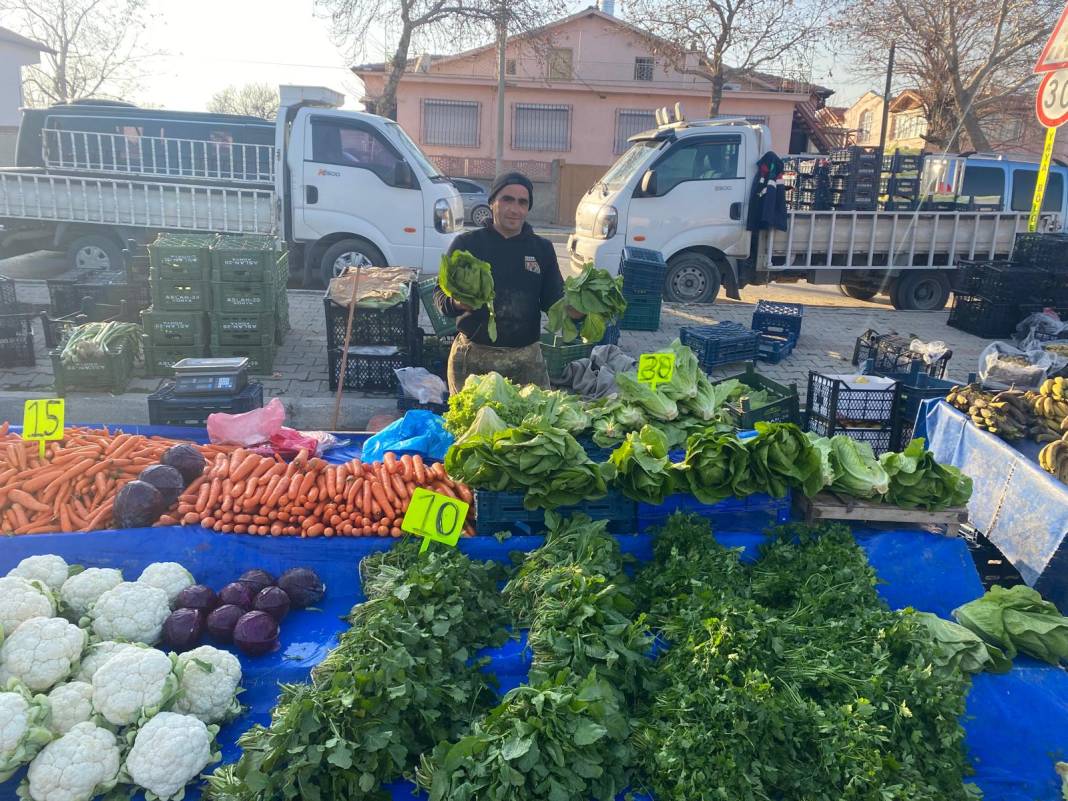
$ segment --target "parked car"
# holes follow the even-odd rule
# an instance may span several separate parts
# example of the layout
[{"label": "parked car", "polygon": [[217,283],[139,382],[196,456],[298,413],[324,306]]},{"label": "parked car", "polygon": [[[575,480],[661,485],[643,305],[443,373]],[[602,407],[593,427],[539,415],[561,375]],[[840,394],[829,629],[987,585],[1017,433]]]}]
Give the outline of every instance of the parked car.
[{"label": "parked car", "polygon": [[491,214],[487,189],[475,182],[468,179],[456,178],[449,178],[460,194],[464,205],[464,219],[476,226],[483,226],[489,221]]}]

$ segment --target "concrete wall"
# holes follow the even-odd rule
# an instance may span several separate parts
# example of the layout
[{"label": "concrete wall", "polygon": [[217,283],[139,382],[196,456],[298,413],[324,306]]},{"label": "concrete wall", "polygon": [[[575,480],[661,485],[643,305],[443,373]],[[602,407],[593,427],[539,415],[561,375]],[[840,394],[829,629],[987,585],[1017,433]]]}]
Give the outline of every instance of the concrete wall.
[{"label": "concrete wall", "polygon": [[0,126],[18,126],[21,121],[20,108],[24,105],[21,70],[22,66],[39,63],[39,52],[31,48],[0,40]]},{"label": "concrete wall", "polygon": [[11,126],[0,126],[0,167],[14,166],[15,162],[17,135],[18,128]]}]

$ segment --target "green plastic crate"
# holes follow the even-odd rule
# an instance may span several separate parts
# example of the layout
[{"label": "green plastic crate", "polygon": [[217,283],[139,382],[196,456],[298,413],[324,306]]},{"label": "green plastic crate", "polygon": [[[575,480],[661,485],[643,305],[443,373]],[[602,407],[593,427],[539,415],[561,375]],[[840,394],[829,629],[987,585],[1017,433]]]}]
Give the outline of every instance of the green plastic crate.
[{"label": "green plastic crate", "polygon": [[752,389],[766,390],[770,394],[779,397],[766,405],[755,408],[750,407],[748,400],[744,399],[740,402],[731,402],[726,405],[726,410],[736,427],[742,429],[752,429],[756,422],[791,422],[800,425],[799,397],[796,384],[786,385],[774,381],[760,374],[752,363],[748,363],[743,373],[712,381],[713,384],[719,384],[734,378]]},{"label": "green plastic crate", "polygon": [[146,335],[143,342],[145,369],[145,375],[149,377],[174,377],[174,364],[185,358],[193,358],[206,356],[207,349],[205,344],[193,346],[155,345],[150,343]]},{"label": "green plastic crate", "polygon": [[248,283],[212,282],[212,295],[214,303],[214,311],[221,313],[274,313],[276,309],[276,296],[277,290],[272,284]]},{"label": "green plastic crate", "polygon": [[276,308],[275,345],[283,344],[285,337],[291,329],[288,299],[288,293],[284,290],[278,293],[276,301]]},{"label": "green plastic crate", "polygon": [[261,346],[275,343],[277,326],[275,315],[271,313],[248,313],[226,314],[218,313],[211,315],[211,342],[213,346],[233,347],[238,346]]},{"label": "green plastic crate", "polygon": [[211,310],[211,285],[207,282],[178,279],[158,279],[151,282],[152,306],[159,311],[202,312]]},{"label": "green plastic crate", "polygon": [[148,246],[151,277],[167,280],[173,279],[206,280],[210,277],[211,257],[210,248],[216,238],[216,234],[187,234],[165,233],[159,235],[155,242]]},{"label": "green plastic crate", "polygon": [[92,389],[106,390],[116,394],[124,393],[133,369],[134,353],[130,348],[124,347],[119,352],[104,355],[101,361],[81,362],[71,365],[64,365],[61,358],[62,348],[57,348],[49,352],[53,367],[55,391],[62,396],[71,390]]},{"label": "green plastic crate", "polygon": [[211,264],[212,280],[218,282],[262,283],[279,284],[282,274],[288,272],[279,261],[277,250],[277,241],[274,237],[254,235],[226,235],[217,237],[211,248]]},{"label": "green plastic crate", "polygon": [[437,308],[434,302],[434,291],[439,281],[435,278],[423,281],[418,284],[418,290],[421,302],[428,315],[434,334],[438,336],[452,336],[456,334],[457,330],[455,318],[445,317]]},{"label": "green plastic crate", "polygon": [[142,311],[141,320],[146,343],[156,346],[179,347],[203,346],[207,343],[209,330],[207,315],[203,312],[178,312],[158,311],[153,308]]},{"label": "green plastic crate", "polygon": [[657,294],[651,296],[627,298],[627,307],[619,323],[619,328],[623,330],[659,331],[662,302],[662,297]]},{"label": "green plastic crate", "polygon": [[543,333],[541,339],[541,346],[542,352],[550,379],[559,378],[567,364],[578,359],[589,357],[596,343],[578,343],[564,344],[558,335]]},{"label": "green plastic crate", "polygon": [[272,345],[265,345],[257,347],[250,347],[240,346],[232,347],[212,345],[210,354],[214,357],[247,357],[249,361],[248,370],[250,374],[261,375],[272,375],[276,348]]}]

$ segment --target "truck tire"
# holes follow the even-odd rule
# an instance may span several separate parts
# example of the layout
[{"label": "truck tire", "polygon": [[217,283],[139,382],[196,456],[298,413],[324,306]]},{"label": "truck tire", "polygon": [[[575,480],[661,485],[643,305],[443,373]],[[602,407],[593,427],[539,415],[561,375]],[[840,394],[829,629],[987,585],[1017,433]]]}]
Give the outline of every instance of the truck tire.
[{"label": "truck tire", "polygon": [[354,266],[359,263],[362,257],[364,264],[375,266],[387,266],[384,256],[375,246],[365,240],[357,238],[352,238],[339,241],[326,250],[321,260],[321,275],[324,286],[328,286],[331,279],[339,274],[344,266]]},{"label": "truck tire", "polygon": [[118,242],[106,236],[98,234],[88,234],[79,237],[70,244],[67,251],[68,262],[72,269],[119,269],[124,267],[123,250]]},{"label": "truck tire", "polygon": [[669,260],[665,278],[664,299],[675,303],[714,303],[720,289],[722,280],[719,267],[714,260],[702,254],[694,252],[684,252]]},{"label": "truck tire", "polygon": [[940,271],[906,271],[899,276],[891,293],[891,301],[895,309],[902,310],[936,311],[944,308],[948,300],[950,292],[950,283],[945,273]]},{"label": "truck tire", "polygon": [[851,298],[863,301],[868,301],[875,297],[879,292],[877,288],[861,285],[843,283],[838,286],[842,294]]},{"label": "truck tire", "polygon": [[478,227],[486,226],[492,217],[491,209],[485,205],[478,205],[472,211],[470,217],[472,224]]}]

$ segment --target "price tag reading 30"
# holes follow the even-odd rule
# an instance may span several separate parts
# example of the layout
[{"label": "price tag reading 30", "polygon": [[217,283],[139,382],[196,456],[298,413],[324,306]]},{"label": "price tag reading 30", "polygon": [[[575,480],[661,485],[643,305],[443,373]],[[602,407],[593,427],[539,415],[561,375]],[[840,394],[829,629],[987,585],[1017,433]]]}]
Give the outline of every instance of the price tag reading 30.
[{"label": "price tag reading 30", "polygon": [[649,353],[640,355],[637,374],[638,381],[649,385],[651,389],[655,389],[658,384],[670,381],[674,372],[676,357],[674,353]]},{"label": "price tag reading 30", "polygon": [[65,403],[63,399],[35,399],[25,401],[22,434],[23,439],[39,441],[41,458],[44,459],[46,441],[63,439]]},{"label": "price tag reading 30", "polygon": [[416,488],[413,493],[411,500],[401,524],[401,530],[424,538],[419,553],[426,551],[431,540],[455,547],[462,533],[469,507],[467,503],[451,497],[422,488]]}]

